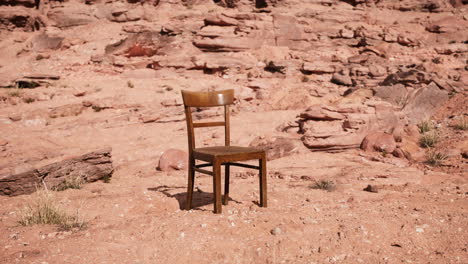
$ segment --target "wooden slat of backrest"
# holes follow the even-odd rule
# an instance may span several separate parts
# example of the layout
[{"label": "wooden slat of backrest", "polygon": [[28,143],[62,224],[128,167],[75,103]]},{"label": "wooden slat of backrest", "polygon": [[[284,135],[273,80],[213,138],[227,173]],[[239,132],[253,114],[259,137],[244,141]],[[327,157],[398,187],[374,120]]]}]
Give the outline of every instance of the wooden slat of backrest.
[{"label": "wooden slat of backrest", "polygon": [[[187,124],[187,128],[189,148],[189,154],[191,158],[195,147],[195,141],[194,128],[202,127],[225,126],[225,145],[228,146],[230,145],[230,132],[229,105],[233,104],[234,98],[234,90],[230,89],[231,90],[227,90],[208,92],[198,92],[182,91],[182,94],[185,108],[185,112]],[[214,107],[216,106],[224,106],[224,122],[202,122],[194,123],[192,118],[191,107]]]},{"label": "wooden slat of backrest", "polygon": [[193,123],[193,127],[195,128],[202,127],[210,127],[221,126],[225,126],[225,122],[200,122],[198,123]]},{"label": "wooden slat of backrest", "polygon": [[225,90],[209,92],[195,92],[182,90],[183,101],[185,106],[194,107],[205,107],[222,106],[226,105],[233,104],[234,100],[234,90],[230,89],[229,90]]}]

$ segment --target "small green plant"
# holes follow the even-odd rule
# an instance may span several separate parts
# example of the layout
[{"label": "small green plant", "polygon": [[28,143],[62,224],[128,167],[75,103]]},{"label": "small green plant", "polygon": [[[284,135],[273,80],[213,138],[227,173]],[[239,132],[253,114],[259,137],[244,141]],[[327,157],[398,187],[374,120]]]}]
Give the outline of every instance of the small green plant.
[{"label": "small green plant", "polygon": [[81,189],[84,182],[83,177],[80,175],[73,177],[67,177],[64,182],[54,187],[53,190],[58,191],[63,191],[67,189]]},{"label": "small green plant", "polygon": [[418,123],[419,132],[422,134],[426,133],[427,132],[428,132],[434,128],[432,122],[428,120],[426,120],[422,121],[419,125]]},{"label": "small green plant", "polygon": [[460,121],[456,124],[455,123],[454,128],[458,130],[462,130],[464,131],[468,130],[468,122],[463,116]]},{"label": "small green plant", "polygon": [[448,157],[444,154],[439,152],[433,151],[432,151],[428,153],[426,157],[427,157],[426,162],[431,165],[434,166],[440,166],[447,158]]},{"label": "small green plant", "polygon": [[439,135],[435,132],[431,132],[433,133],[424,133],[421,137],[419,141],[420,146],[424,148],[429,148],[434,147],[437,142],[438,144],[439,139]]},{"label": "small green plant", "polygon": [[315,181],[315,183],[309,188],[316,189],[331,191],[335,190],[336,187],[333,181],[325,180],[321,180],[319,181]]},{"label": "small green plant", "polygon": [[81,229],[86,226],[86,222],[80,219],[78,210],[74,216],[67,213],[61,208],[58,206],[58,202],[52,192],[50,192],[46,189],[42,189],[37,191],[33,196],[31,201],[20,214],[20,217],[18,221],[19,225],[28,226],[36,224],[43,224],[58,225],[60,229],[67,230],[75,228]]},{"label": "small green plant", "polygon": [[21,95],[21,91],[20,93],[19,89],[15,89],[15,90],[10,91],[6,94],[8,94],[8,96],[13,97],[20,97]]},{"label": "small green plant", "polygon": [[134,88],[135,87],[133,83],[134,82],[128,81],[127,82],[127,87],[130,88]]}]

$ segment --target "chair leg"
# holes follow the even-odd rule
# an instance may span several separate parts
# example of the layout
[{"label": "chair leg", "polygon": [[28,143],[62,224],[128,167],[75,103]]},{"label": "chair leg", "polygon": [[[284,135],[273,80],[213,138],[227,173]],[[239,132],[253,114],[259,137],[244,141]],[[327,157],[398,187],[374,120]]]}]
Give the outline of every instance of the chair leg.
[{"label": "chair leg", "polygon": [[263,207],[267,207],[267,176],[266,159],[266,155],[262,155],[262,157],[259,161],[260,173],[259,178],[260,186],[260,206]]},{"label": "chair leg", "polygon": [[215,160],[213,163],[213,180],[214,200],[214,213],[220,213],[222,212],[221,201],[221,165],[219,161]]},{"label": "chair leg", "polygon": [[190,160],[188,170],[188,184],[187,193],[186,206],[186,210],[190,210],[192,207],[192,200],[193,196],[195,172],[194,170],[195,160],[191,159]]},{"label": "chair leg", "polygon": [[230,165],[225,165],[225,187],[223,201],[223,205],[228,205],[229,196],[229,192],[230,174]]}]

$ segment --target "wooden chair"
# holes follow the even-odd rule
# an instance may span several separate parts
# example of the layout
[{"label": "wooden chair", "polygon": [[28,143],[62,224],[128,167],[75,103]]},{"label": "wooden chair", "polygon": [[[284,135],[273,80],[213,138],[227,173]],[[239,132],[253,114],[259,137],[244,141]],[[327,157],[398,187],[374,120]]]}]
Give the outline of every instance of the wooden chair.
[{"label": "wooden chair", "polygon": [[[237,166],[259,170],[260,194],[260,206],[267,207],[267,187],[266,154],[264,150],[246,147],[230,146],[230,132],[229,105],[233,104],[234,98],[234,90],[221,90],[223,91],[203,92],[198,92],[182,91],[187,124],[189,155],[188,182],[186,209],[189,210],[192,208],[192,201],[194,185],[194,179],[195,171],[213,176],[214,204],[214,213],[222,213],[221,200],[221,166],[225,165],[225,188],[223,200],[224,205],[228,205],[229,193],[230,166]],[[195,143],[194,128],[211,127],[216,126],[225,126],[225,146],[217,146],[211,147],[195,148]],[[224,106],[224,121],[218,122],[201,122],[193,123],[192,116],[191,107],[215,107],[218,106]],[[240,161],[252,160],[259,159],[259,166],[237,163]],[[202,168],[212,166],[212,172]],[[196,160],[208,162],[197,165]]]}]

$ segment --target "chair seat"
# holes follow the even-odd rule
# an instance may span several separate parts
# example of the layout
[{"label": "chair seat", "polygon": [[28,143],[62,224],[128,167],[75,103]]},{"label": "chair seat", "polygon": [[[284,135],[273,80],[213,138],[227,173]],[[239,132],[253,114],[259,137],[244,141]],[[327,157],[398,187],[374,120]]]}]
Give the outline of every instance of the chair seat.
[{"label": "chair seat", "polygon": [[213,147],[196,148],[193,150],[194,158],[203,160],[207,161],[211,161],[215,158],[220,158],[226,161],[240,161],[244,160],[255,159],[265,151],[257,148],[248,147],[230,146],[215,146]]}]

